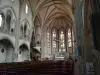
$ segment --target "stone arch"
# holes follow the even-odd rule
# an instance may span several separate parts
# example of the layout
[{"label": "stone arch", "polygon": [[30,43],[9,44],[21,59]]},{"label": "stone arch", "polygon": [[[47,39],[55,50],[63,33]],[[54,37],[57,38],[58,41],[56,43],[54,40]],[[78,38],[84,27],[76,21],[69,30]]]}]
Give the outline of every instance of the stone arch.
[{"label": "stone arch", "polygon": [[29,56],[30,52],[29,54],[29,49],[27,45],[25,44],[23,44],[19,46],[19,50],[18,57],[18,61],[22,62],[21,61],[29,60]]},{"label": "stone arch", "polygon": [[30,33],[30,25],[27,19],[23,19],[25,20],[22,20],[20,28],[21,33],[20,36],[27,37],[29,37]]},{"label": "stone arch", "polygon": [[[0,10],[4,12],[5,13],[6,13],[7,10],[10,10],[13,14],[16,20],[18,18],[15,11],[13,7],[6,5],[1,7],[0,6]],[[6,11],[4,11],[4,10],[5,10]]]},{"label": "stone arch", "polygon": [[14,42],[11,40],[12,39],[7,36],[2,36],[1,38],[0,36],[0,40],[5,39],[9,40],[14,48],[15,48],[15,46]]},{"label": "stone arch", "polygon": [[41,25],[42,24],[40,15],[38,13],[34,20],[34,26],[36,27]]},{"label": "stone arch", "polygon": [[[36,16],[34,21],[35,31],[37,31],[35,32],[36,34],[40,34],[41,31],[41,19],[39,15]],[[39,30],[39,31],[38,30]],[[37,32],[38,31],[38,32]]]},{"label": "stone arch", "polygon": [[1,10],[1,12],[3,12],[5,16],[4,23],[5,21],[4,26],[4,30],[11,31],[9,32],[14,32],[15,30],[16,22],[17,18],[14,8],[6,5],[0,8]]},{"label": "stone arch", "polygon": [[1,39],[0,40],[0,49],[1,53],[0,51],[0,57],[3,57],[1,58],[0,59],[0,63],[9,62],[13,62],[14,60],[14,47],[12,43],[9,39],[5,38]]}]

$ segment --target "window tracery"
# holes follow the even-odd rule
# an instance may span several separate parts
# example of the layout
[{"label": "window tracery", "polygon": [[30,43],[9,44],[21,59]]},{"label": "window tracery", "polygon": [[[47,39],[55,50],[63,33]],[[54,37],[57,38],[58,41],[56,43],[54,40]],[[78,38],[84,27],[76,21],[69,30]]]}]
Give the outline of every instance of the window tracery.
[{"label": "window tracery", "polygon": [[71,36],[71,31],[72,30],[68,29],[68,47],[72,47],[72,43]]},{"label": "window tracery", "polygon": [[56,42],[57,34],[55,30],[53,30],[52,35],[52,41],[53,39],[52,43],[53,41],[52,46],[54,48],[56,48],[57,44]]},{"label": "window tracery", "polygon": [[50,34],[51,33],[47,32],[47,43],[48,49],[50,46]]},{"label": "window tracery", "polygon": [[60,43],[60,47],[59,51],[65,51],[65,41],[64,34],[63,30],[61,30],[59,36],[60,34],[59,40],[60,38],[59,42],[60,40],[59,45]]},{"label": "window tracery", "polygon": [[20,33],[22,38],[23,37],[29,38],[30,32],[30,28],[29,24],[25,21],[25,23],[24,21],[20,27],[20,29],[21,33]]}]

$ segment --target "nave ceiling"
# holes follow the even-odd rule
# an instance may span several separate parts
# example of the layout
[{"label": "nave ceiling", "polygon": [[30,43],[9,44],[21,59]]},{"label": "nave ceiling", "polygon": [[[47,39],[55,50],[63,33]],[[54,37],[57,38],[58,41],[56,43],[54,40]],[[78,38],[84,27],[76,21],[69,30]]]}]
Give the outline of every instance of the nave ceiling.
[{"label": "nave ceiling", "polygon": [[[34,20],[36,16],[40,19],[37,19],[41,21],[39,21],[42,28],[45,26],[46,26],[47,28],[52,27],[50,28],[55,27],[58,29],[61,28],[67,28],[69,25],[70,27],[74,24],[73,23],[74,18],[73,20],[72,5],[72,0],[29,0],[29,2],[33,15],[33,20]],[[25,0],[21,0],[23,1]],[[21,3],[23,3],[22,1]]]}]

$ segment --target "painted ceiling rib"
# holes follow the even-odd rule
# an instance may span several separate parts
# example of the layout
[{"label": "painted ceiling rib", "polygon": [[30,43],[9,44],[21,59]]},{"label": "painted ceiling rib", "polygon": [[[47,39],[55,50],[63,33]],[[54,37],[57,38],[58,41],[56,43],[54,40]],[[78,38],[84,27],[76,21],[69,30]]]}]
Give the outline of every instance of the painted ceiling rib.
[{"label": "painted ceiling rib", "polygon": [[[57,12],[55,13],[50,16],[48,16],[47,20],[50,18],[54,17],[55,15],[59,14],[63,16],[66,14],[59,12]],[[59,17],[59,16],[58,15],[58,17]]]},{"label": "painted ceiling rib", "polygon": [[36,23],[38,21],[41,26],[41,19],[39,13],[36,17]]},{"label": "painted ceiling rib", "polygon": [[[71,6],[71,2],[69,2],[66,0],[38,0],[38,5],[37,3],[36,10],[37,11],[36,14],[40,13],[39,14],[40,16],[40,20],[42,15],[42,20],[41,21],[45,27],[46,25],[48,29],[48,27],[55,27],[57,28],[58,26],[58,28],[61,27],[67,28],[68,26],[72,26],[73,20],[73,16],[72,18],[73,15],[71,13],[72,9],[70,8]],[[31,1],[30,3],[32,8],[34,5],[32,5]],[[33,0],[36,2],[37,2],[37,1]],[[28,0],[30,1],[32,0]]]},{"label": "painted ceiling rib", "polygon": [[56,19],[54,23],[52,26],[53,27],[55,27],[56,21]]},{"label": "painted ceiling rib", "polygon": [[57,29],[61,28],[62,24],[61,26],[60,19],[58,17],[58,26],[56,27],[60,27]]},{"label": "painted ceiling rib", "polygon": [[53,17],[53,15],[57,14],[61,14],[62,18],[63,16],[68,17],[70,15],[63,14],[59,12],[53,14],[47,19],[48,21],[48,19]]},{"label": "painted ceiling rib", "polygon": [[[56,9],[55,7],[49,14],[48,16]],[[48,18],[49,17],[45,18],[48,19]]]},{"label": "painted ceiling rib", "polygon": [[54,20],[53,19],[50,23],[49,25],[48,23],[48,27],[50,27],[50,25],[54,22],[56,21]]},{"label": "painted ceiling rib", "polygon": [[48,7],[45,15],[43,24],[44,24],[46,19],[45,19],[48,11],[49,9],[49,7]]},{"label": "painted ceiling rib", "polygon": [[64,20],[68,25],[69,26],[71,27],[72,25],[71,26],[72,23],[65,19]]},{"label": "painted ceiling rib", "polygon": [[50,23],[48,27],[52,27],[50,28],[54,27],[55,22],[56,23],[55,19],[54,21]]},{"label": "painted ceiling rib", "polygon": [[71,25],[72,24],[68,19],[64,18],[62,19],[67,23],[68,21]]},{"label": "painted ceiling rib", "polygon": [[63,2],[69,5],[71,7],[72,7],[71,4],[69,4],[66,0],[62,0],[65,1]]},{"label": "painted ceiling rib", "polygon": [[54,0],[51,0],[53,3],[55,7],[56,8],[57,8],[55,4]]},{"label": "painted ceiling rib", "polygon": [[[66,14],[62,13],[62,16],[65,15],[68,17],[67,15],[71,16],[69,14],[65,12],[65,13]],[[53,16],[54,14],[49,17],[49,18]],[[52,12],[48,15],[49,16]],[[60,13],[62,12],[57,12]],[[56,12],[55,14],[57,14]],[[71,18],[70,16],[69,18]],[[54,8],[54,10],[55,10],[55,9]],[[63,10],[62,9],[62,11],[63,11]]]},{"label": "painted ceiling rib", "polygon": [[[37,9],[39,10],[43,8],[42,7],[48,3],[53,2],[51,0],[49,1],[45,0],[44,2],[39,5]],[[40,0],[40,1],[41,1],[42,0]]]},{"label": "painted ceiling rib", "polygon": [[61,21],[64,27],[66,27],[63,21],[63,19],[61,19]]},{"label": "painted ceiling rib", "polygon": [[43,24],[45,25],[50,21],[53,19],[55,18],[53,18],[48,20]]},{"label": "painted ceiling rib", "polygon": [[[65,6],[62,4],[61,3],[62,7],[64,7],[65,10],[67,10]],[[67,11],[68,13],[70,12],[68,11]]]}]

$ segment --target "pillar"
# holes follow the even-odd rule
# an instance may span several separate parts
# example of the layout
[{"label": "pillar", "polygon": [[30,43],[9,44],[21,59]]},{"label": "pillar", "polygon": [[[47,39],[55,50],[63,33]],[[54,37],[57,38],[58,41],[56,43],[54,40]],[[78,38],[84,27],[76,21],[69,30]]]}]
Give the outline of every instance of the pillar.
[{"label": "pillar", "polygon": [[16,33],[15,40],[15,57],[14,55],[15,60],[13,61],[17,62],[18,60],[18,56],[19,48],[19,44],[20,32],[20,21],[21,17],[20,19],[21,11],[21,7],[23,6],[19,5],[20,6],[19,11],[19,15],[16,22],[16,26],[15,35]]}]

